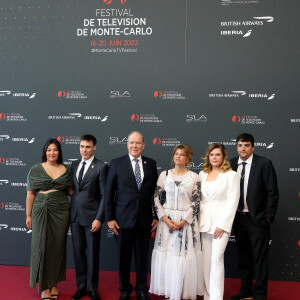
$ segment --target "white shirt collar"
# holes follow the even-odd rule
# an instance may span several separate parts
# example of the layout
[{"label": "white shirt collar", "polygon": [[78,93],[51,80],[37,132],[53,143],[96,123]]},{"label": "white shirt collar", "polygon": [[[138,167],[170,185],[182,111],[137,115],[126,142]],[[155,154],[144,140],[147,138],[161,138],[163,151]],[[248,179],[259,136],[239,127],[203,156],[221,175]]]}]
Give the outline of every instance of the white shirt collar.
[{"label": "white shirt collar", "polygon": [[81,159],[83,160],[81,160],[81,165],[83,161],[87,162],[85,163],[87,164],[91,164],[92,160],[93,162],[94,157],[93,155],[90,159],[86,160]]},{"label": "white shirt collar", "polygon": [[[135,157],[131,156],[133,155],[128,154],[131,162],[132,161],[135,159]],[[142,162],[142,159],[140,155],[137,159],[141,162]]]},{"label": "white shirt collar", "polygon": [[253,154],[251,154],[251,156],[245,161],[244,161],[239,157],[238,161],[238,165],[242,164],[242,162],[245,162],[250,165],[252,164],[253,156]]}]

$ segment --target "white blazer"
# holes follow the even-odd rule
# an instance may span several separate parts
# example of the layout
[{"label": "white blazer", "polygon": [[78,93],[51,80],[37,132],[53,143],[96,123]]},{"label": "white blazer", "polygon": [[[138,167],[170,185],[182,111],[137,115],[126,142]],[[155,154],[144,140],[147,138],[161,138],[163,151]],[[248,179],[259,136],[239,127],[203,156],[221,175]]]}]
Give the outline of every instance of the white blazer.
[{"label": "white blazer", "polygon": [[230,236],[231,231],[234,218],[236,213],[240,195],[240,174],[232,170],[225,173],[219,173],[219,174],[216,180],[215,190],[209,196],[206,191],[206,183],[208,172],[200,171],[201,191],[200,211],[199,222],[199,226],[200,232],[205,232],[213,234],[217,226],[218,228],[225,230],[224,235]]}]

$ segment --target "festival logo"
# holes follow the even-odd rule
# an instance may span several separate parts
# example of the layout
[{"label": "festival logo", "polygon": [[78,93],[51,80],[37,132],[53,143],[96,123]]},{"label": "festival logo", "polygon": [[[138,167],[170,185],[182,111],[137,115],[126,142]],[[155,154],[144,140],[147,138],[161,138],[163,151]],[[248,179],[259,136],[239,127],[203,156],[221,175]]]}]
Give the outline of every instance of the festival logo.
[{"label": "festival logo", "polygon": [[155,137],[153,140],[153,145],[157,146],[168,147],[173,147],[177,146],[182,143],[176,138],[168,137]]},{"label": "festival logo", "polygon": [[70,144],[80,144],[80,137],[78,136],[58,136],[57,139],[60,143],[63,143],[67,145]]},{"label": "festival logo", "polygon": [[236,115],[235,114],[232,118],[232,122],[238,124],[256,125],[263,125],[267,123],[260,118],[256,116]]},{"label": "festival logo", "polygon": [[156,145],[161,145],[161,139],[159,138],[154,138],[153,140],[153,144]]},{"label": "festival logo", "polygon": [[58,96],[59,98],[68,99],[73,99],[86,100],[87,98],[87,97],[83,92],[79,91],[64,90],[60,90],[59,92],[58,90]]},{"label": "festival logo", "polygon": [[162,98],[163,94],[162,91],[155,91],[154,93],[154,97],[157,98]]},{"label": "festival logo", "polygon": [[185,100],[186,98],[183,94],[177,91],[158,91],[158,90],[154,92],[154,98],[166,100]]},{"label": "festival logo", "polygon": [[0,166],[13,166],[22,167],[26,166],[26,163],[21,160],[18,158],[1,157],[0,158]]},{"label": "festival logo", "polygon": [[2,210],[9,211],[25,211],[25,207],[24,207],[20,204],[16,202],[0,202],[0,206]]},{"label": "festival logo", "polygon": [[162,123],[162,120],[154,114],[132,114],[130,118],[132,119],[130,120],[134,122],[136,121],[142,123]]},{"label": "festival logo", "polygon": [[23,122],[27,121],[27,118],[23,116],[19,113],[0,113],[0,120],[4,120],[8,122],[12,121],[19,122],[19,121]]},{"label": "festival logo", "polygon": [[289,168],[290,173],[291,172],[300,173],[300,168],[296,168],[292,167],[294,168]]}]

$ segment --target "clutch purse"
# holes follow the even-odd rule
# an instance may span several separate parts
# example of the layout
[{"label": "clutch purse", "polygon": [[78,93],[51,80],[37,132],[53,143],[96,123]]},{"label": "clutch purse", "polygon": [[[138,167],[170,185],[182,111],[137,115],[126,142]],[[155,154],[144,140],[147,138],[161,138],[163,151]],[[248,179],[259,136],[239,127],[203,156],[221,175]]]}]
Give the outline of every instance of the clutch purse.
[{"label": "clutch purse", "polygon": [[[159,199],[162,206],[166,201],[166,191],[164,190],[162,190],[159,195]],[[168,176],[168,169],[166,172],[166,176]]]},{"label": "clutch purse", "polygon": [[166,201],[166,191],[164,190],[162,190],[159,195],[159,199],[162,206]]}]

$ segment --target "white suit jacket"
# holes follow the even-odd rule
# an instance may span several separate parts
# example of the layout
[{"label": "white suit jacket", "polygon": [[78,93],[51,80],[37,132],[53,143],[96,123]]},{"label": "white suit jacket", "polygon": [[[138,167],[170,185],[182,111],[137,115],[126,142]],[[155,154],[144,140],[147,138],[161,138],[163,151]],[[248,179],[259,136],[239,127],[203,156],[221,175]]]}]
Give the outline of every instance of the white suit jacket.
[{"label": "white suit jacket", "polygon": [[215,189],[209,197],[206,191],[206,182],[208,173],[202,171],[200,172],[201,190],[201,194],[199,224],[200,232],[205,232],[213,234],[217,226],[218,228],[225,230],[224,235],[230,236],[230,234],[234,218],[236,213],[240,195],[240,174],[232,170],[225,173],[219,173],[219,174],[216,180],[216,185]]}]

